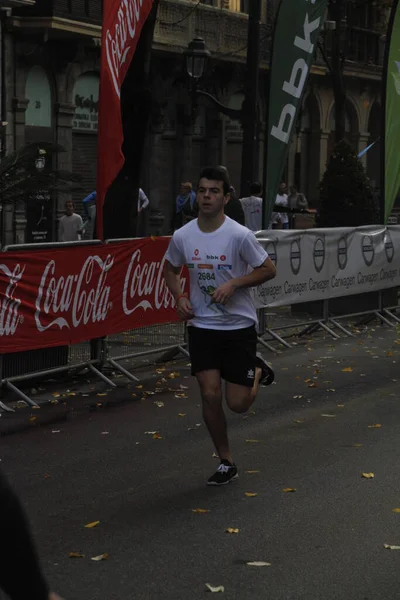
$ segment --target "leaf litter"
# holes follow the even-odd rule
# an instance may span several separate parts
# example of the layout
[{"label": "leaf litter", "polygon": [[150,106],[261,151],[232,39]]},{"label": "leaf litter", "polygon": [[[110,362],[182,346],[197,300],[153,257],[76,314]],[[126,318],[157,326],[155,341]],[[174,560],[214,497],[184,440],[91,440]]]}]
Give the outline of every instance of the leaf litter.
[{"label": "leaf litter", "polygon": [[206,585],[207,590],[213,593],[224,592],[225,590],[224,586],[220,585],[221,586],[212,586],[212,585],[208,583],[204,584]]}]

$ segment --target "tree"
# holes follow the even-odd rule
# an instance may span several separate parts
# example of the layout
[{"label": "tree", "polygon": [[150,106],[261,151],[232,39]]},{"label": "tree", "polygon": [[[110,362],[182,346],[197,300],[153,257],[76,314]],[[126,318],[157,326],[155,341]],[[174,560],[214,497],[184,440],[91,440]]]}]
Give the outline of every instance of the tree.
[{"label": "tree", "polygon": [[335,147],[322,180],[320,188],[320,208],[317,220],[318,227],[348,227],[379,223],[379,209],[377,200],[374,196],[370,182],[366,174],[364,167],[351,147],[346,141],[342,140]]},{"label": "tree", "polygon": [[[45,142],[28,144],[17,151],[2,158],[0,162],[0,203],[3,205],[15,203],[21,200],[28,201],[40,190],[44,189],[51,195],[58,193],[71,193],[82,190],[81,177],[68,171],[58,170],[51,168],[58,154],[65,151],[61,146]],[[43,168],[38,168],[38,158],[43,164]]]}]

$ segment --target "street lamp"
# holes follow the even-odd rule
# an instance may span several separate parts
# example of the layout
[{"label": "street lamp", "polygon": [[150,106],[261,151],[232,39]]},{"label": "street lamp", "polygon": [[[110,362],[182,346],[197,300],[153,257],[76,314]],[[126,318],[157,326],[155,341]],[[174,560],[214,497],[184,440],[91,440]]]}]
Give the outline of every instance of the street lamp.
[{"label": "street lamp", "polygon": [[43,171],[45,167],[46,159],[44,156],[39,156],[35,161],[35,166],[37,170],[37,171],[41,172]]},{"label": "street lamp", "polygon": [[244,88],[245,98],[241,108],[237,109],[230,108],[222,104],[210,94],[198,88],[198,82],[204,73],[206,62],[210,55],[202,38],[194,38],[183,53],[186,60],[186,71],[192,82],[192,113],[195,114],[197,96],[201,95],[209,100],[219,112],[233,120],[239,120],[243,128],[243,138],[242,161],[240,194],[243,198],[248,192],[248,187],[256,179],[258,172],[258,109],[259,70],[260,56],[261,0],[252,0],[249,4],[247,57],[245,84]]}]

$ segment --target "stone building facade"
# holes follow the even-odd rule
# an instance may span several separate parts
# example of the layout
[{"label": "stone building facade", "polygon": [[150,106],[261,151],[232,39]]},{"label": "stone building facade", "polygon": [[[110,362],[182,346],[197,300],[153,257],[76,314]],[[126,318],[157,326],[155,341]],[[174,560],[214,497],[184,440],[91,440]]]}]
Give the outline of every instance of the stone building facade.
[{"label": "stone building facade", "polygon": [[[160,0],[154,39],[151,73],[153,104],[143,163],[141,185],[150,199],[152,214],[164,216],[163,225],[149,230],[155,233],[168,233],[176,194],[182,180],[196,181],[200,168],[208,164],[225,164],[229,168],[234,186],[239,188],[242,148],[241,124],[222,115],[207,101],[199,98],[194,119],[192,109],[192,97],[185,72],[182,52],[194,37],[203,37],[212,55],[201,86],[229,107],[239,108],[243,100],[243,86],[247,45],[247,0]],[[11,152],[28,142],[55,141],[66,149],[59,156],[57,167],[79,173],[83,177],[84,193],[74,199],[78,202],[95,188],[96,175],[98,94],[101,34],[101,0],[27,0],[28,6],[3,11],[1,30],[3,54],[1,119],[8,122],[2,145]],[[362,149],[380,136],[380,100],[383,46],[371,12],[367,10],[353,19],[347,33],[349,42],[345,72],[347,96],[346,134],[357,149]],[[288,183],[296,183],[314,205],[318,202],[318,186],[334,142],[334,102],[329,71],[319,55],[312,71],[300,121],[291,148],[285,177]],[[266,108],[266,87],[274,1],[263,3],[259,106],[259,178],[262,179],[263,148]],[[26,207],[22,204],[3,213],[2,244],[26,241],[27,221]],[[363,159],[372,180],[379,186],[379,142]],[[53,199],[53,218],[54,224],[62,212],[65,198]]]}]

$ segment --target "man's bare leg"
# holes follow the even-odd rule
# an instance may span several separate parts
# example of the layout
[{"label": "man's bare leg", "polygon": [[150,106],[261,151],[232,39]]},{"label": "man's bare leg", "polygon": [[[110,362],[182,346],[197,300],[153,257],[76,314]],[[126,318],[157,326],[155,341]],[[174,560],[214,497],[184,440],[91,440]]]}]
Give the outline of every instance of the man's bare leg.
[{"label": "man's bare leg", "polygon": [[258,392],[262,373],[261,369],[257,367],[256,369],[254,383],[252,388],[228,382],[226,385],[226,400],[229,407],[233,412],[240,413],[246,413],[252,405],[256,397]]},{"label": "man's bare leg", "polygon": [[217,370],[208,370],[195,374],[199,384],[202,398],[203,412],[203,417],[216,449],[216,451],[221,460],[227,459],[232,464],[233,462],[230,451],[227,433],[227,425],[222,403],[222,385],[220,372]]}]

